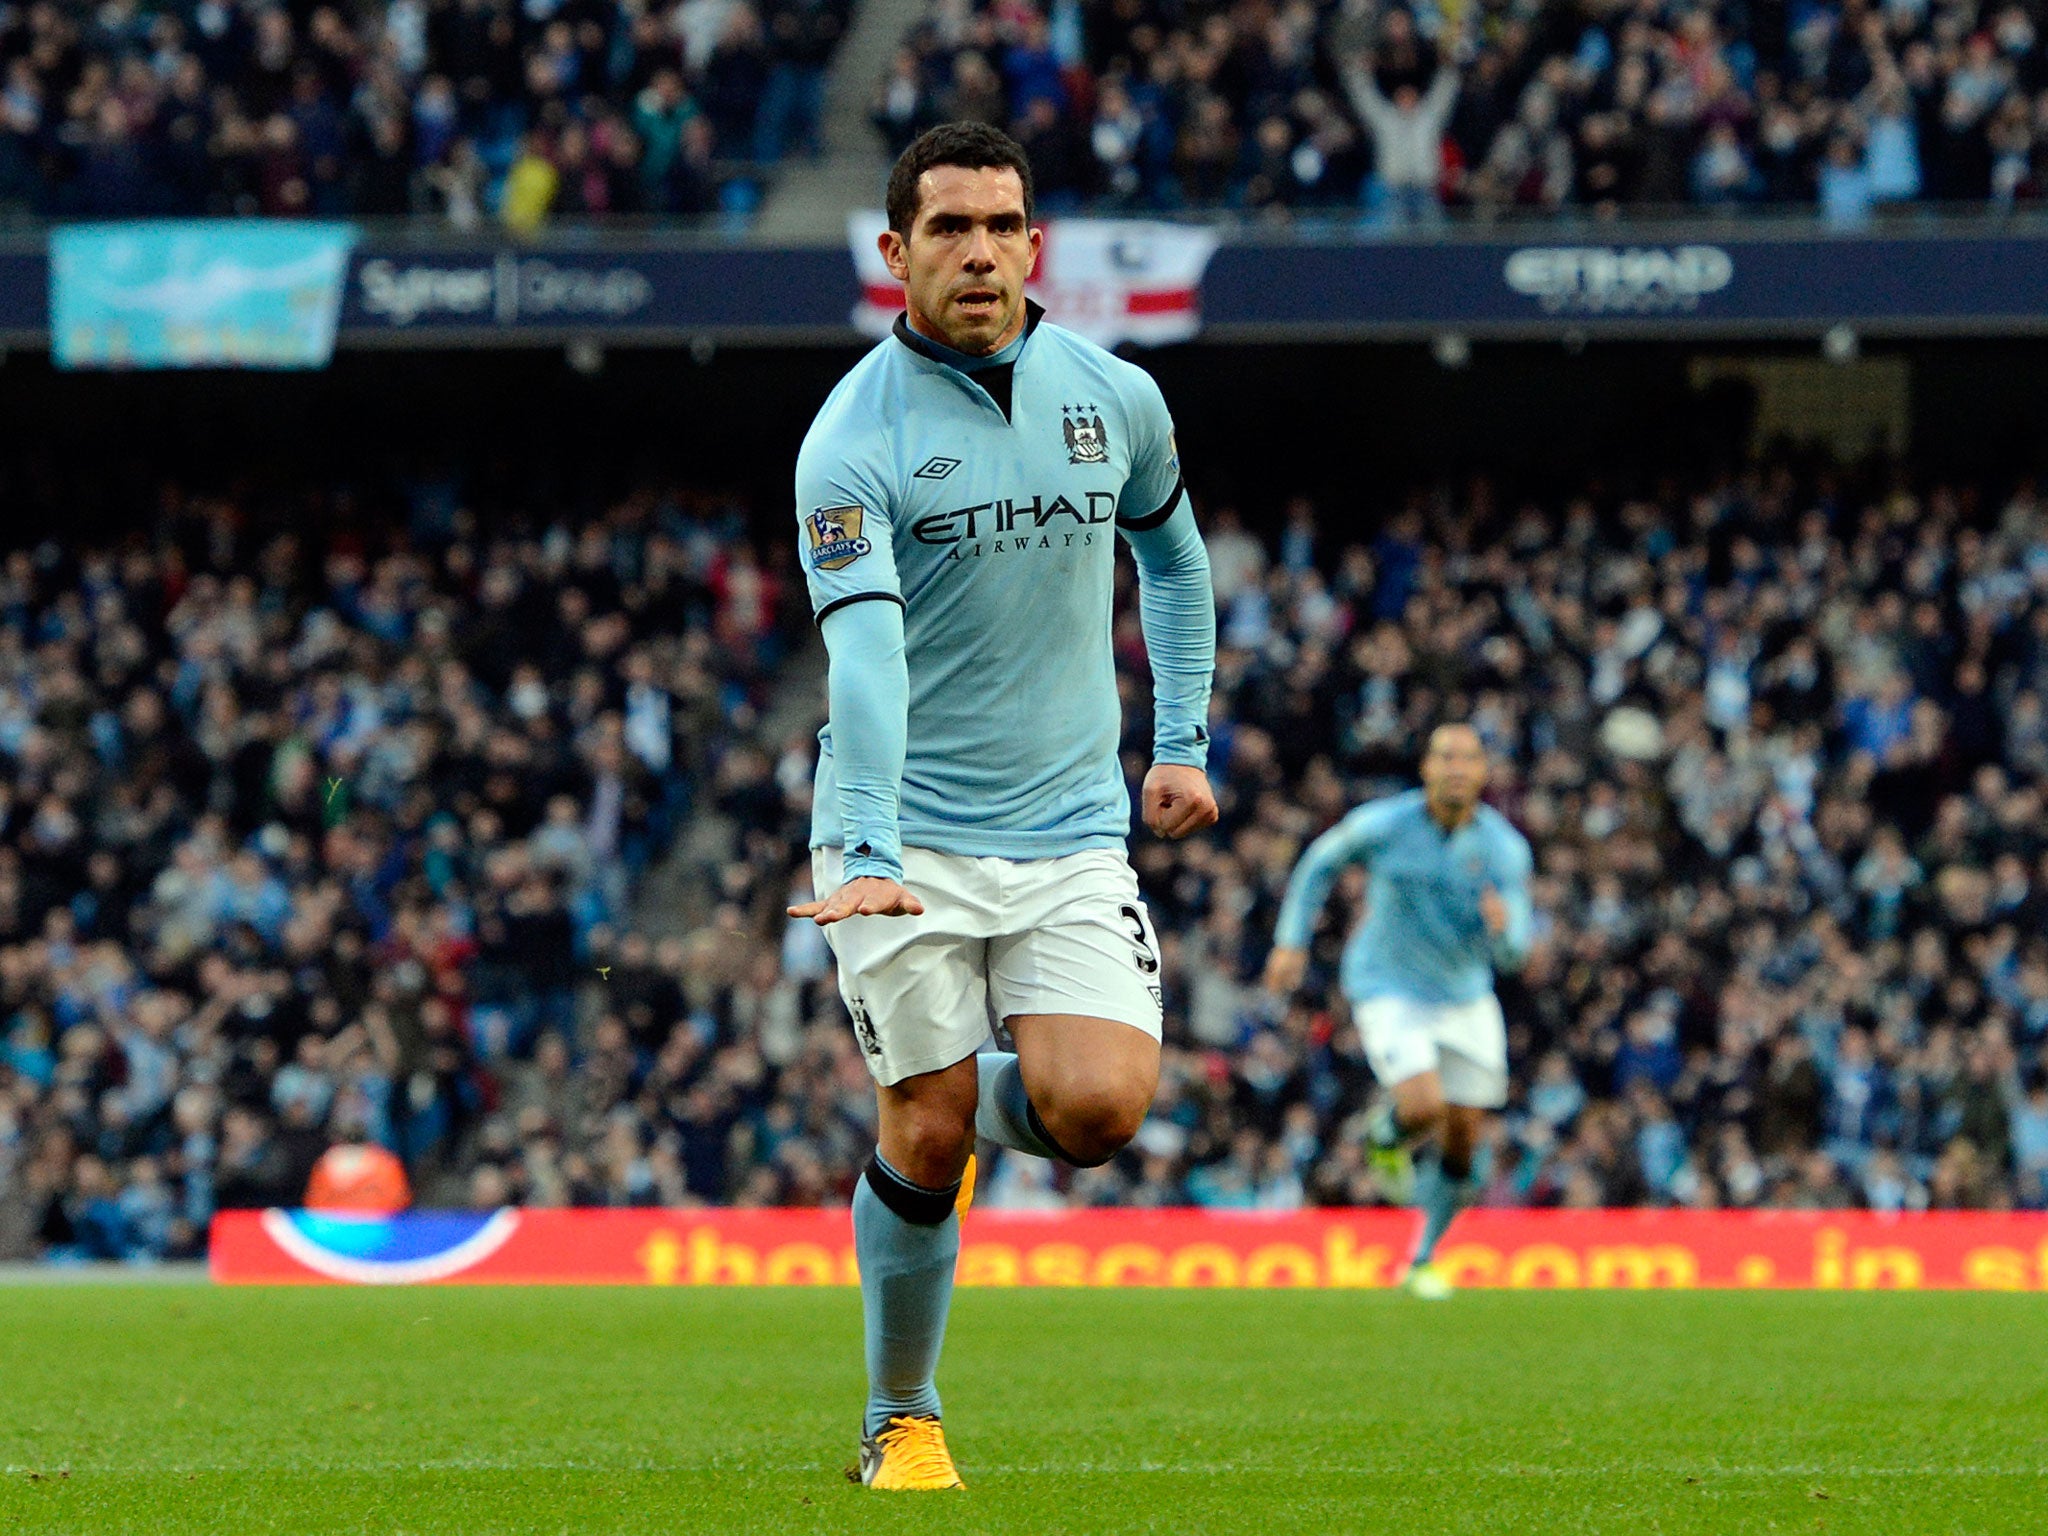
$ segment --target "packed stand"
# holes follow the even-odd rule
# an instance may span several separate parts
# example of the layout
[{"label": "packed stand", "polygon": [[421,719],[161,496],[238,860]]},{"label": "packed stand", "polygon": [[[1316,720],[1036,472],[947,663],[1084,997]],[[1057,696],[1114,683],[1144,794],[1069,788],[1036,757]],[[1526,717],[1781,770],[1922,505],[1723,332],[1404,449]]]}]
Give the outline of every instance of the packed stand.
[{"label": "packed stand", "polygon": [[[1409,785],[1429,726],[1446,717],[1473,719],[1498,759],[1494,798],[1537,847],[1538,944],[1525,975],[1503,984],[1515,1081],[1485,1166],[1492,1204],[1922,1208],[2048,1204],[2048,508],[2027,489],[1998,501],[1946,488],[1863,494],[1774,472],[1656,499],[1499,506],[1485,483],[1399,509],[1374,536],[1348,544],[1302,502],[1266,541],[1221,507],[1206,515],[1221,621],[1211,769],[1224,812],[1217,832],[1175,845],[1137,834],[1132,853],[1162,938],[1167,1042],[1160,1098],[1132,1147],[1105,1168],[1079,1173],[985,1146],[981,1201],[1002,1208],[1121,1204],[1267,1208],[1379,1201],[1360,1124],[1376,1092],[1357,1034],[1331,984],[1363,881],[1339,886],[1301,998],[1270,1000],[1257,984],[1286,875],[1305,843],[1357,801]],[[811,737],[800,731],[754,770],[741,858],[725,869],[719,910],[668,950],[640,948],[615,976],[583,1043],[549,1036],[480,1132],[476,1202],[843,1204],[874,1139],[874,1094],[837,995],[822,933],[781,913],[807,894]],[[1134,789],[1150,742],[1142,637],[1127,584],[1116,633]]]},{"label": "packed stand", "polygon": [[297,6],[205,0],[186,7],[117,0],[93,8],[49,0],[0,3],[0,211],[62,217],[435,215],[462,229],[496,219],[519,231],[565,216],[745,214],[758,202],[767,170],[793,152],[816,156],[825,71],[848,20],[849,0],[660,0],[622,5],[586,0],[401,0]]},{"label": "packed stand", "polygon": [[271,509],[169,492],[148,534],[94,548],[50,542],[6,557],[0,583],[0,1258],[133,1259],[194,1257],[215,1209],[299,1203],[314,1163],[331,1144],[378,1142],[403,1156],[425,1201],[464,1201],[482,1127],[547,1076],[550,1041],[596,1035],[574,1092],[601,1101],[609,1034],[577,1028],[610,975],[626,998],[647,939],[628,936],[640,879],[689,824],[714,875],[761,792],[760,708],[788,640],[781,551],[756,556],[741,507],[707,497],[642,493],[590,519],[481,524],[445,484],[421,482],[412,515],[390,527],[359,513],[327,520],[328,496]]},{"label": "packed stand", "polygon": [[[874,1141],[874,1097],[815,925],[782,916],[808,889],[807,833],[820,691],[785,548],[762,555],[701,509],[635,505],[591,526],[382,552],[238,540],[227,517],[105,555],[16,554],[0,595],[8,809],[0,844],[0,1252],[190,1254],[210,1208],[291,1200],[313,1156],[333,1140],[377,1139],[405,1156],[425,1204],[843,1204]],[[1285,877],[1305,843],[1357,801],[1407,785],[1433,722],[1469,717],[1496,754],[1495,801],[1535,844],[1538,939],[1526,973],[1503,984],[1514,1086],[1484,1166],[1491,1204],[2048,1208],[2048,505],[2033,494],[1802,480],[1777,470],[1658,496],[1505,504],[1484,481],[1403,505],[1351,541],[1303,502],[1260,538],[1225,506],[1206,510],[1220,637],[1211,765],[1223,824],[1186,844],[1136,836],[1132,853],[1161,935],[1167,1043],[1159,1102],[1127,1152],[1085,1173],[986,1148],[981,1201],[1008,1209],[1106,1203],[1276,1209],[1379,1201],[1360,1125],[1376,1090],[1333,974],[1363,882],[1340,883],[1299,998],[1269,999],[1257,984]],[[704,844],[705,872],[673,928],[625,918],[634,871],[675,834]],[[1148,683],[1127,568],[1116,638],[1133,786],[1146,765]]]},{"label": "packed stand", "polygon": [[[1252,536],[1227,506],[1205,512],[1221,625],[1211,767],[1224,814],[1218,831],[1180,844],[1136,834],[1132,854],[1162,939],[1167,1043],[1160,1099],[1131,1148],[1105,1168],[1079,1173],[986,1146],[981,1201],[1008,1208],[1097,1203],[1269,1208],[1379,1201],[1360,1126],[1376,1090],[1333,975],[1363,881],[1339,886],[1300,999],[1268,999],[1257,984],[1288,870],[1308,840],[1360,800],[1410,785],[1428,727],[1446,717],[1473,719],[1499,762],[1493,798],[1536,845],[1539,938],[1526,974],[1503,984],[1515,1084],[1485,1169],[1496,1205],[2048,1207],[2048,502],[1944,488],[1860,491],[1779,471],[1653,498],[1504,506],[1485,483],[1402,507],[1354,543],[1298,502],[1268,539]],[[722,871],[715,910],[680,940],[622,945],[609,984],[587,979],[574,1033],[543,1032],[531,1060],[504,1064],[499,1107],[476,1124],[473,1203],[843,1204],[874,1141],[874,1092],[839,1000],[822,931],[782,912],[807,894],[813,736],[800,730],[727,769],[740,853]],[[1146,767],[1148,683],[1127,566],[1116,636],[1133,789]],[[816,674],[786,680],[815,724]]]},{"label": "packed stand", "polygon": [[1932,202],[2009,206],[2039,201],[2048,175],[2048,57],[2030,8],[1962,0],[1727,5],[1581,0],[1574,4],[1249,0],[1203,9],[1145,0],[934,1],[879,89],[873,121],[893,147],[935,121],[969,117],[1010,129],[1027,147],[1046,206],[1162,210],[1224,206],[1258,216],[1365,214],[1388,224],[1435,223],[1449,206],[1489,215],[1573,208],[1598,213],[1673,205],[1813,207],[1850,226],[1892,205]]},{"label": "packed stand", "polygon": [[[1330,990],[1339,938],[1362,889],[1355,879],[1325,925],[1308,999],[1279,1012],[1253,989],[1286,873],[1303,842],[1360,798],[1410,783],[1429,726],[1443,718],[1472,719],[1497,758],[1494,799],[1536,845],[1539,942],[1526,972],[1503,987],[1516,1081],[1486,1196],[1499,1205],[2048,1206],[2048,508],[2027,485],[2005,500],[1951,488],[1860,494],[1779,471],[1654,499],[1547,507],[1496,505],[1486,484],[1401,509],[1369,543],[1339,544],[1299,502],[1273,551],[1220,514],[1209,525],[1222,614],[1214,756],[1226,811],[1215,839],[1186,847],[1140,841],[1135,856],[1168,950],[1169,1010],[1181,1027],[1160,1112],[1115,1174],[1082,1176],[1073,1193],[1232,1206],[1349,1201],[1372,1196],[1353,1119],[1370,1089],[1356,1034]],[[1142,699],[1140,637],[1125,623],[1130,692]]]}]

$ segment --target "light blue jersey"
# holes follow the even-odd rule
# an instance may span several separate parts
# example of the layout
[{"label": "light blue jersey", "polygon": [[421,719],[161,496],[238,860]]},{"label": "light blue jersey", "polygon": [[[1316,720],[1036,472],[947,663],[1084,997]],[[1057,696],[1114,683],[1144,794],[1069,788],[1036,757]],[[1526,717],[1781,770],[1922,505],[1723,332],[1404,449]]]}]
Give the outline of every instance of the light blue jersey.
[{"label": "light blue jersey", "polygon": [[[1483,804],[1456,832],[1447,834],[1429,812],[1422,789],[1360,805],[1312,844],[1294,871],[1275,926],[1274,943],[1285,948],[1305,948],[1337,874],[1346,864],[1361,863],[1369,870],[1368,912],[1345,946],[1340,977],[1343,992],[1353,1001],[1389,995],[1434,1005],[1471,1002],[1491,992],[1495,970],[1517,971],[1529,947],[1533,918],[1528,884],[1533,860],[1528,842],[1500,813]],[[1497,942],[1488,936],[1479,897],[1489,885],[1499,892],[1507,912],[1505,931]]]},{"label": "light blue jersey", "polygon": [[[811,598],[833,655],[832,721],[820,734],[812,845],[847,848],[847,874],[896,874],[900,845],[962,855],[1041,858],[1124,844],[1131,813],[1118,753],[1121,713],[1111,641],[1115,543],[1121,533],[1139,554],[1142,616],[1155,677],[1155,761],[1204,766],[1214,618],[1205,558],[1183,486],[1171,422],[1157,386],[1146,372],[1041,319],[1034,305],[1025,334],[991,359],[966,358],[900,325],[845,376],[817,415],[797,460],[796,489],[801,554]],[[889,618],[886,602],[902,606],[900,653],[892,632],[844,624],[861,603],[863,618]],[[904,713],[900,766],[871,750]],[[907,701],[889,699],[907,665]]]}]

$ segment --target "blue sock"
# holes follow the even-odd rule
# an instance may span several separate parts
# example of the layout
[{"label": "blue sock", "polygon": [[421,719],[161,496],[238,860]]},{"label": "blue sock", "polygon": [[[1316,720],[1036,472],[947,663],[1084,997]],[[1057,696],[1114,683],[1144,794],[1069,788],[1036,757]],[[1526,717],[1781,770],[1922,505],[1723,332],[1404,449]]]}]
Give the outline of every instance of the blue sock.
[{"label": "blue sock", "polygon": [[977,1056],[979,1103],[976,1116],[976,1131],[983,1139],[1044,1159],[1063,1160],[1063,1154],[1039,1133],[1023,1083],[1017,1055],[1011,1053],[985,1052]]},{"label": "blue sock", "polygon": [[1474,1180],[1453,1178],[1445,1172],[1438,1157],[1430,1156],[1417,1168],[1416,1181],[1417,1202],[1424,1214],[1423,1230],[1411,1262],[1417,1266],[1430,1262],[1438,1243],[1456,1216],[1470,1200],[1474,1190]]},{"label": "blue sock", "polygon": [[[892,1415],[937,1415],[941,1410],[934,1377],[946,1327],[959,1244],[959,1219],[951,1209],[958,1190],[930,1191],[905,1181],[877,1154],[869,1172],[858,1181],[852,1205],[864,1313],[865,1355],[869,1386],[863,1433],[873,1436]],[[943,1213],[937,1222],[906,1219],[905,1208],[915,1217]],[[888,1201],[876,1190],[877,1176],[890,1188]]]}]

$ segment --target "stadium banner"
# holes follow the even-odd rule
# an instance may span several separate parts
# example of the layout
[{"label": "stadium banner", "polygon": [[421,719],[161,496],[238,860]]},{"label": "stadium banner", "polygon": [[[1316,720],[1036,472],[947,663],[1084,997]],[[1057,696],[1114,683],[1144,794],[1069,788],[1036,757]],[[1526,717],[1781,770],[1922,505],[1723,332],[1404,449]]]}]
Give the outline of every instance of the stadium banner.
[{"label": "stadium banner", "polygon": [[1413,336],[1452,328],[1502,336],[1807,334],[1835,323],[1898,332],[1960,333],[2048,329],[2048,231],[2021,235],[1945,232],[1863,236],[1723,227],[1574,227],[1530,225],[1511,237],[1462,235],[1431,240],[1256,236],[1225,246],[1208,275],[1203,298],[1213,327],[1257,337]]},{"label": "stadium banner", "polygon": [[28,343],[40,339],[47,329],[48,299],[48,264],[46,252],[39,243],[33,247],[0,245],[0,337],[12,342]]},{"label": "stadium banner", "polygon": [[[370,1216],[283,1210],[222,1212],[213,1221],[210,1262],[214,1279],[226,1283],[369,1283],[853,1284],[857,1281],[850,1216],[846,1210],[511,1210]],[[1439,1250],[1438,1262],[1460,1286],[1523,1289],[1753,1288],[1840,1290],[1901,1289],[2048,1290],[2048,1216],[2004,1213],[1948,1213],[1894,1216],[1855,1212],[1533,1211],[1475,1209],[1460,1216]],[[1381,1288],[1396,1282],[1415,1235],[1417,1215],[1398,1210],[1320,1210],[1282,1213],[1094,1209],[1038,1213],[973,1210],[964,1221],[958,1276],[962,1285]]]},{"label": "stadium banner", "polygon": [[364,245],[351,264],[341,316],[343,335],[355,341],[489,344],[493,341],[543,341],[573,335],[670,343],[712,333],[780,342],[849,337],[847,311],[855,296],[852,271],[838,250],[597,241],[571,245]]},{"label": "stadium banner", "polygon": [[324,367],[333,356],[346,263],[357,232],[348,224],[271,220],[141,221],[61,227],[50,236],[49,311],[54,360],[63,368]]},{"label": "stadium banner", "polygon": [[[1218,232],[1206,226],[1137,220],[1061,218],[1042,221],[1043,245],[1027,292],[1045,307],[1049,320],[1109,348],[1125,342],[1154,345],[1191,340],[1201,329],[1201,288],[1204,272],[1221,241]],[[853,312],[853,324],[866,335],[886,336],[905,307],[904,289],[885,264],[877,242],[888,226],[885,213],[869,209],[848,215],[849,240],[862,295]]]},{"label": "stadium banner", "polygon": [[[1052,220],[1039,291],[1055,315],[1091,335],[1135,341],[1417,339],[1454,329],[1477,338],[1813,336],[1837,324],[1881,335],[2048,334],[2048,224],[1849,235],[1757,223],[1573,228],[1565,223],[1411,238],[1271,230],[1221,231],[1158,221]],[[671,345],[707,338],[782,344],[846,344],[888,328],[902,301],[871,243],[881,215],[854,221],[849,246],[751,246],[665,233],[550,232],[534,243],[381,231],[366,237],[349,258],[339,315],[340,340],[353,346],[546,345],[584,336],[621,343]],[[0,339],[30,342],[50,332],[54,264],[41,239],[0,244]]]}]

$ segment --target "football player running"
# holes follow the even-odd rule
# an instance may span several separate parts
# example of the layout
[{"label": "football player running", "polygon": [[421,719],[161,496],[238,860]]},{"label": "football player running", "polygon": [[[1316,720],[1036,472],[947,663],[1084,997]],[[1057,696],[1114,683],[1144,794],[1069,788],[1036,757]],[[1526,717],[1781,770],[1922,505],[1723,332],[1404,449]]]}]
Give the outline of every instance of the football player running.
[{"label": "football player running", "polygon": [[[1215,614],[1206,554],[1184,487],[1170,417],[1149,374],[1045,320],[1023,290],[1040,248],[1028,161],[1012,139],[979,123],[936,127],[907,148],[891,175],[881,253],[905,288],[906,316],[833,390],[804,441],[795,481],[806,580],[829,655],[827,728],[821,733],[812,840],[815,899],[789,910],[827,926],[844,998],[879,1093],[879,1145],[853,1197],[869,1382],[859,1475],[873,1489],[960,1488],[935,1387],[976,1135],[1027,1153],[1091,1167],[1111,1159],[1137,1131],[1157,1090],[1161,1026],[1158,946],[1124,848],[1132,814],[1118,754],[1121,712],[1110,640],[1116,541],[1129,543],[1138,568],[1140,615],[1154,678],[1153,762],[1142,786],[1142,819],[1154,834],[1178,839],[1214,824],[1218,810],[1205,773]],[[976,1054],[994,1025],[1004,1027],[1016,1050]]]},{"label": "football player running", "polygon": [[[1447,1300],[1453,1287],[1432,1262],[1439,1240],[1473,1193],[1472,1163],[1487,1114],[1505,1103],[1507,1080],[1505,1025],[1493,987],[1496,972],[1519,970],[1528,950],[1532,927],[1530,845],[1505,817],[1480,800],[1488,778],[1487,754],[1476,729],[1459,723],[1440,725],[1431,735],[1421,767],[1422,788],[1361,805],[1312,844],[1291,875],[1264,977],[1268,991],[1284,997],[1302,985],[1315,924],[1341,868],[1362,863],[1369,875],[1366,915],[1345,946],[1339,977],[1374,1074],[1389,1093],[1367,1122],[1374,1161],[1398,1201],[1414,1195],[1423,1211],[1423,1227],[1403,1282],[1412,1295]],[[1428,1141],[1434,1148],[1418,1170],[1410,1163],[1408,1147]]]}]

